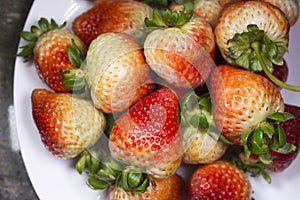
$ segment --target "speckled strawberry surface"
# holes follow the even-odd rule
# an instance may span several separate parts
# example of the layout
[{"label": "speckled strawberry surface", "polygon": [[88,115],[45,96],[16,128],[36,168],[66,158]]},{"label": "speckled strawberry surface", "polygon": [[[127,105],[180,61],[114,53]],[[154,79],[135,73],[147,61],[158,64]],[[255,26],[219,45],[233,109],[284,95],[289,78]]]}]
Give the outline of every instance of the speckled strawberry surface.
[{"label": "speckled strawberry surface", "polygon": [[74,98],[70,94],[62,93],[53,93],[44,89],[35,89],[32,93],[32,112],[33,118],[45,147],[55,156],[67,159],[77,156],[80,153],[85,149],[93,145],[100,137],[103,133],[106,121],[103,113],[95,108],[90,101]]},{"label": "speckled strawberry surface", "polygon": [[250,200],[252,191],[251,190],[251,186],[247,177],[242,171],[233,165],[227,162],[223,161],[219,161],[214,163],[200,167],[194,172],[190,180],[189,185],[189,200],[205,200],[209,199],[218,200]]},{"label": "speckled strawberry surface", "polygon": [[267,115],[284,110],[283,100],[279,90],[273,83],[260,75],[241,69],[226,65],[218,66],[212,74],[210,86],[211,86],[211,93],[213,101],[214,110],[213,113],[216,125],[225,137],[236,144],[242,145],[241,135],[245,132],[253,129],[266,119]]},{"label": "speckled strawberry surface", "polygon": [[150,75],[149,69],[145,61],[141,48],[133,37],[123,33],[107,33],[101,35],[91,43],[87,52],[86,67],[88,81],[91,88],[91,96],[96,107],[107,113],[113,113],[120,112],[130,107],[134,103],[153,89],[152,79]]},{"label": "speckled strawberry surface", "polygon": [[233,37],[236,33],[241,33],[247,30],[247,26],[250,24],[256,24],[260,30],[264,30],[267,36],[273,41],[277,42],[281,41],[288,45],[289,39],[289,25],[285,15],[280,9],[268,3],[261,1],[237,1],[226,4],[222,12],[215,28],[215,32],[216,42],[220,50],[221,54],[225,57],[224,51],[228,49],[231,45],[226,42]]},{"label": "speckled strawberry surface", "polygon": [[52,30],[44,34],[40,37],[36,43],[34,50],[34,60],[37,71],[39,76],[53,91],[60,92],[70,92],[62,83],[64,79],[61,75],[59,71],[65,71],[71,68],[77,68],[72,65],[68,57],[67,46],[72,44],[72,38],[77,45],[85,51],[86,48],[84,43],[74,34],[65,30],[57,29],[56,30]]},{"label": "speckled strawberry surface", "polygon": [[116,159],[139,168],[155,177],[160,178],[167,177],[175,173],[181,163],[182,149],[182,138],[179,125],[178,106],[178,102],[176,94],[169,89],[163,88],[151,93],[132,106],[129,111],[123,114],[117,121],[111,132],[109,140],[109,145],[112,156]]},{"label": "speckled strawberry surface", "polygon": [[181,28],[173,27],[162,29],[152,31],[147,37],[144,44],[144,52],[147,62],[152,70],[169,83],[179,87],[190,88],[194,88],[205,83],[205,81],[214,65],[215,44],[214,37],[211,26],[200,17],[194,16],[188,23],[184,24]]},{"label": "speckled strawberry surface", "polygon": [[141,28],[145,28],[144,19],[146,17],[150,17],[152,13],[152,8],[148,5],[144,3],[136,1],[124,0],[108,0],[104,1],[97,1],[93,7],[87,11],[76,17],[76,18],[73,22],[73,30],[88,46],[92,40],[96,38],[98,35],[109,32],[121,32],[132,29]]}]

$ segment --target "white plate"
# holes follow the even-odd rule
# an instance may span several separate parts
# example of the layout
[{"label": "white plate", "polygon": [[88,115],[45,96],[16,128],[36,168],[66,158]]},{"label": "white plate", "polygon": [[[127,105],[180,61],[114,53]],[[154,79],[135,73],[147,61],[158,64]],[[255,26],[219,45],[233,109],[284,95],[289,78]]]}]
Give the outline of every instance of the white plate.
[{"label": "white plate", "polygon": [[[38,196],[42,200],[63,200],[67,199],[78,200],[88,200],[103,199],[101,193],[91,190],[86,184],[86,178],[78,174],[75,169],[73,161],[68,161],[55,158],[45,149],[41,141],[31,115],[31,106],[30,99],[31,93],[34,88],[46,88],[37,75],[35,68],[33,63],[24,63],[22,59],[18,57],[15,64],[14,91],[14,101],[18,133],[22,156],[28,173],[33,186]],[[261,179],[251,179],[254,192],[254,196],[256,200],[280,200],[284,199],[295,200],[299,199],[300,192],[299,188],[300,180],[300,155],[288,169],[280,174],[272,175],[273,183],[269,185]],[[59,23],[68,21],[67,29],[70,29],[72,20],[79,14],[91,7],[93,2],[86,0],[35,0],[32,7],[25,25],[24,30],[29,30],[31,25],[36,23],[41,17],[49,18],[53,18]],[[300,68],[298,67],[300,60],[299,54],[300,50],[300,19],[297,24],[291,28],[289,52],[286,56],[287,61],[290,71],[288,81],[290,83],[300,85]],[[300,93],[297,93],[283,90],[284,100],[288,103],[296,105],[300,105]],[[21,41],[20,46],[24,43]]]}]

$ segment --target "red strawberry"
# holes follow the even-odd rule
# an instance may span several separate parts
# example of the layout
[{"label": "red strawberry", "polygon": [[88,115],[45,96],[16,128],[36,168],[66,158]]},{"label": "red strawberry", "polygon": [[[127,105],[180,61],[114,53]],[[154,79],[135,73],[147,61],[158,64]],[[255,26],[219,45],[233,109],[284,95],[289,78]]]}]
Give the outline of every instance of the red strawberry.
[{"label": "red strawberry", "polygon": [[39,76],[50,88],[56,92],[69,92],[70,90],[65,87],[62,83],[64,79],[60,72],[65,71],[71,68],[76,68],[81,66],[74,66],[71,62],[68,56],[68,51],[67,46],[72,46],[72,40],[74,40],[76,46],[81,49],[83,54],[86,48],[84,44],[77,36],[70,32],[60,29],[65,25],[58,26],[54,20],[48,22],[45,18],[41,18],[39,22],[40,27],[34,26],[31,27],[31,32],[27,32],[25,31],[21,33],[22,38],[28,41],[28,44],[22,47],[24,49],[18,55],[23,57],[27,60],[31,59],[34,55],[34,60],[37,71]]},{"label": "red strawberry", "polygon": [[294,161],[298,154],[300,146],[300,107],[292,105],[285,104],[285,112],[287,112],[295,116],[293,117],[295,118],[284,122],[281,122],[280,124],[286,134],[286,141],[296,146],[297,147],[296,151],[293,152],[288,154],[284,154],[272,151],[270,152],[272,159],[272,166],[274,167],[274,171],[276,172],[280,172],[284,170]]},{"label": "red strawberry", "polygon": [[[178,87],[193,88],[204,84],[214,64],[215,46],[214,35],[211,26],[203,19],[197,16],[193,16],[190,18],[188,11],[185,15],[183,11],[179,13],[167,10],[163,14],[164,17],[159,16],[158,12],[154,12],[153,19],[146,19],[146,24],[150,27],[160,26],[165,28],[152,31],[146,38],[144,45],[144,52],[147,62],[152,70],[169,83]],[[179,20],[173,24],[172,16],[177,16],[178,19],[187,19],[185,20]],[[163,18],[167,18],[164,23]]]},{"label": "red strawberry", "polygon": [[103,132],[105,127],[105,118],[102,112],[96,109],[95,108],[92,103],[86,100],[74,98],[68,93],[53,93],[43,89],[35,89],[32,93],[32,112],[33,118],[41,137],[42,141],[48,150],[54,155],[63,158],[71,158],[76,156],[84,150],[94,144],[99,139]]},{"label": "red strawberry", "polygon": [[127,192],[120,188],[113,188],[109,193],[108,200],[140,200],[151,199],[155,200],[159,199],[164,200],[179,200],[182,193],[183,187],[183,181],[181,177],[176,174],[175,174],[171,176],[163,179],[154,179],[152,180],[152,184],[150,184],[145,192],[141,194],[139,194]]},{"label": "red strawberry", "polygon": [[87,11],[76,17],[73,23],[73,29],[76,34],[88,45],[99,35],[103,33],[112,32],[123,32],[132,29],[141,28],[145,27],[144,18],[151,16],[152,12],[152,8],[146,4],[141,2],[134,1],[128,0],[107,0],[103,1],[97,1],[93,7]]},{"label": "red strawberry", "polygon": [[244,172],[228,162],[223,161],[219,161],[214,163],[206,165],[197,169],[193,174],[190,180],[189,185],[189,200],[204,200],[208,199],[221,200],[250,200],[252,191],[250,183],[247,177]]},{"label": "red strawberry", "polygon": [[255,177],[262,176],[267,182],[271,183],[271,178],[269,172],[279,173],[287,169],[293,162],[297,156],[299,152],[300,142],[300,107],[292,105],[285,104],[285,111],[291,114],[295,117],[284,122],[280,122],[280,126],[281,126],[286,135],[286,142],[291,143],[289,144],[295,145],[295,151],[288,153],[283,153],[270,150],[270,158],[271,162],[266,164],[267,163],[262,163],[257,155],[252,154],[247,158],[242,150],[237,150],[238,158],[239,159],[233,158],[234,162],[237,166],[245,171],[250,173],[250,175]]},{"label": "red strawberry", "polygon": [[179,125],[178,106],[178,99],[174,92],[166,88],[162,88],[148,95],[132,106],[129,111],[122,115],[117,121],[111,132],[109,140],[109,145],[112,156],[116,159],[120,161],[138,168],[157,178],[163,178],[174,174],[180,165],[182,153],[182,138]]}]

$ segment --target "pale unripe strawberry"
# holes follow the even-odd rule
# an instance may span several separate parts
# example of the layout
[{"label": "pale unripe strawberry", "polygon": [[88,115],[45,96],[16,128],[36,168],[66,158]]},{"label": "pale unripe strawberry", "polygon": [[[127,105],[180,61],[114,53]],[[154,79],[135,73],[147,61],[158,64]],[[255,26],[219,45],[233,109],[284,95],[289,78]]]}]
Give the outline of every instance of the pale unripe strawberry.
[{"label": "pale unripe strawberry", "polygon": [[133,37],[123,33],[106,33],[97,37],[90,45],[87,53],[86,64],[87,77],[89,85],[91,86],[91,93],[92,99],[96,107],[107,113],[112,113],[119,112],[129,107],[138,100],[152,90],[153,86],[148,67],[145,61],[141,48]]},{"label": "pale unripe strawberry", "polygon": [[295,0],[261,0],[267,2],[273,5],[274,5],[282,10],[285,14],[289,22],[290,26],[292,26],[295,24],[299,17],[299,1]]},{"label": "pale unripe strawberry", "polygon": [[246,132],[254,129],[266,120],[267,116],[277,112],[284,112],[284,106],[283,99],[278,88],[271,82],[262,76],[246,70],[226,65],[222,65],[217,67],[212,74],[210,83],[214,109],[213,112],[215,123],[224,136],[232,142],[239,145],[243,145],[241,139],[241,135]]},{"label": "pale unripe strawberry", "polygon": [[263,30],[270,39],[275,42],[282,42],[287,45],[289,40],[289,25],[285,15],[280,9],[268,3],[261,1],[235,1],[237,2],[227,3],[223,10],[215,28],[215,35],[217,44],[223,57],[226,58],[225,51],[232,45],[227,41],[233,38],[236,33],[241,33],[247,31],[247,26],[251,24],[257,25],[259,29]]},{"label": "pale unripe strawberry", "polygon": [[201,17],[211,24],[212,27],[214,27],[224,6],[227,3],[231,1],[232,0],[219,1],[221,0],[195,0],[194,3],[194,13],[199,16]]}]

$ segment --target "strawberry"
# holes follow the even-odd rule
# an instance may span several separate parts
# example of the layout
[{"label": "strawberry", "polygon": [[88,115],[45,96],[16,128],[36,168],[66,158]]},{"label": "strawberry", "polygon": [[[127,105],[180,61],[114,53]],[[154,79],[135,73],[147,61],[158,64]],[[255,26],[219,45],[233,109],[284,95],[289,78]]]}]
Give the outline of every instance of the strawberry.
[{"label": "strawberry", "polygon": [[287,169],[293,162],[296,158],[299,152],[300,142],[300,107],[288,104],[285,104],[285,112],[292,114],[295,118],[283,122],[279,122],[286,135],[286,141],[296,146],[296,150],[290,153],[284,153],[276,152],[270,149],[270,154],[272,162],[270,164],[266,164],[259,161],[258,157],[254,155],[251,155],[250,158],[245,157],[245,153],[239,153],[239,159],[234,159],[235,164],[239,167],[245,171],[250,173],[250,175],[255,177],[262,176],[267,182],[271,183],[271,178],[268,172],[277,173],[281,172]]},{"label": "strawberry", "polygon": [[260,160],[266,163],[270,163],[271,159],[269,153],[269,148],[276,151],[288,153],[294,150],[293,146],[284,140],[278,143],[278,138],[285,137],[285,133],[278,127],[278,122],[287,120],[291,118],[290,114],[284,112],[284,105],[282,97],[278,88],[270,81],[260,75],[241,69],[227,65],[220,65],[212,74],[210,83],[213,106],[213,114],[216,125],[224,137],[235,144],[239,145],[243,145],[248,158],[251,152],[259,156]]},{"label": "strawberry", "polygon": [[295,117],[294,118],[284,122],[281,122],[280,124],[286,134],[286,141],[296,146],[297,148],[295,151],[289,154],[284,154],[273,151],[269,152],[272,158],[272,166],[274,167],[274,171],[276,172],[280,172],[284,170],[294,161],[298,154],[300,146],[300,108],[297,106],[286,104],[285,105],[285,112],[287,112],[293,115]]},{"label": "strawberry", "polygon": [[53,91],[58,92],[71,92],[62,83],[64,79],[63,78],[60,73],[60,71],[64,71],[70,68],[76,68],[81,66],[74,66],[68,56],[68,46],[74,46],[78,47],[83,51],[80,53],[84,54],[86,48],[85,45],[77,36],[70,32],[62,29],[65,25],[65,24],[59,26],[52,18],[50,22],[44,18],[42,18],[38,21],[39,27],[35,26],[31,26],[31,32],[25,31],[21,32],[21,37],[29,43],[21,47],[23,50],[17,55],[24,57],[25,61],[27,61],[34,57],[35,66],[38,74],[42,81],[46,83]]},{"label": "strawberry", "polygon": [[214,131],[215,127],[213,122],[211,110],[211,100],[208,94],[209,93],[199,96],[192,91],[184,96],[181,102],[181,113],[182,129],[184,149],[183,158],[183,162],[189,164],[204,164],[213,162],[219,159],[223,156],[227,149],[228,145],[223,142],[218,140],[218,134],[215,138]]},{"label": "strawberry", "polygon": [[201,18],[197,16],[192,16],[191,11],[172,12],[169,10],[163,11],[163,16],[160,16],[157,11],[154,11],[152,19],[146,18],[145,21],[148,27],[165,27],[162,29],[158,29],[151,32],[146,38],[144,45],[144,52],[147,62],[152,70],[169,83],[178,87],[193,88],[204,84],[214,64],[215,45],[214,36],[211,26]]},{"label": "strawberry", "polygon": [[214,163],[202,166],[195,171],[192,176],[189,182],[189,195],[188,199],[193,200],[202,200],[206,199],[223,200],[250,200],[252,191],[250,183],[247,177],[244,172],[236,167],[230,163],[225,161],[219,161]]},{"label": "strawberry", "polygon": [[226,4],[216,25],[215,30],[216,42],[224,59],[233,65],[234,65],[248,69],[250,71],[264,71],[267,76],[279,87],[295,91],[300,91],[300,86],[290,85],[281,81],[272,74],[273,70],[273,65],[284,65],[283,57],[284,53],[288,51],[289,33],[289,24],[283,12],[277,7],[263,1],[252,1],[236,1]]},{"label": "strawberry", "polygon": [[53,93],[45,89],[35,89],[32,93],[31,99],[32,103],[32,112],[33,118],[41,137],[42,141],[48,150],[55,156],[67,159],[77,156],[81,152],[95,143],[102,134],[104,130],[106,120],[102,112],[94,108],[93,104],[86,100],[74,98],[68,93]]},{"label": "strawberry", "polygon": [[263,0],[261,1],[267,2],[273,5],[274,5],[282,10],[286,16],[291,27],[292,26],[293,26],[296,22],[299,16],[299,5],[297,0]]},{"label": "strawberry", "polygon": [[118,119],[110,134],[109,143],[109,147],[113,158],[126,164],[131,165],[157,178],[164,178],[174,174],[180,165],[182,153],[182,138],[180,128],[178,112],[178,105],[179,105],[176,94],[171,90],[166,88],[162,88],[151,93],[136,103],[125,113]]},{"label": "strawberry", "polygon": [[111,190],[108,195],[108,200],[138,200],[153,199],[170,200],[179,200],[182,193],[183,185],[183,181],[181,177],[176,174],[173,175],[163,179],[153,179],[151,184],[144,193],[140,194],[125,192],[122,188],[118,188],[116,187]]},{"label": "strawberry", "polygon": [[97,1],[93,7],[87,11],[78,16],[74,19],[72,28],[77,35],[88,45],[99,35],[104,33],[111,32],[123,32],[132,29],[136,29],[145,27],[144,18],[151,16],[152,11],[151,7],[144,3],[131,0],[107,0],[103,1]]},{"label": "strawberry", "polygon": [[152,90],[153,86],[149,69],[145,61],[142,50],[135,39],[129,35],[122,33],[105,33],[97,37],[90,45],[87,53],[86,64],[87,79],[90,86],[92,99],[96,107],[107,113],[113,113],[120,112],[129,107]]},{"label": "strawberry", "polygon": [[216,23],[223,8],[227,3],[231,2],[231,0],[195,0],[194,3],[194,13],[199,16],[203,18],[208,22],[210,23],[212,27],[215,27]]},{"label": "strawberry", "polygon": [[123,33],[105,33],[98,36],[90,45],[87,52],[86,63],[83,69],[73,69],[63,72],[62,74],[65,79],[63,83],[68,88],[81,92],[83,87],[88,88],[95,107],[100,109],[106,113],[118,113],[123,111],[128,108],[142,97],[149,93],[154,87],[149,68],[146,63],[141,48],[135,39],[130,35]]},{"label": "strawberry", "polygon": [[289,38],[288,37],[289,32],[289,28],[287,20],[284,14],[276,7],[268,3],[261,1],[255,1],[237,1],[226,4],[216,25],[215,30],[216,41],[219,48],[223,57],[227,58],[229,53],[230,52],[226,53],[232,44],[227,41],[232,39],[236,33],[241,33],[247,31],[247,26],[253,24],[257,25],[259,29],[264,30],[264,33],[272,40],[276,42],[282,42],[286,45],[288,45]]}]

